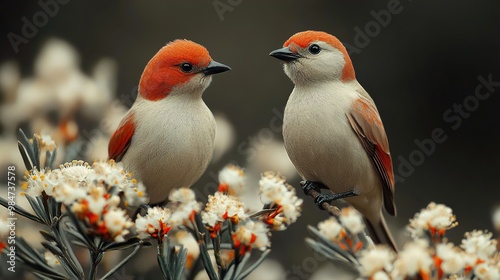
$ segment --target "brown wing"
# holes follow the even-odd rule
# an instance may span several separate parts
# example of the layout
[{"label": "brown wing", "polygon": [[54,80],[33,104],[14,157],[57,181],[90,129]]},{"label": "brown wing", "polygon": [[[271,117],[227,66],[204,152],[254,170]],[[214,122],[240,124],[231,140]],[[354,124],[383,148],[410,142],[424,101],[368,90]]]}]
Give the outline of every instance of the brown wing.
[{"label": "brown wing", "polygon": [[384,184],[383,192],[384,198],[384,206],[387,212],[392,215],[396,215],[396,209],[394,201],[394,175],[387,136],[378,112],[372,100],[361,96],[353,103],[351,112],[346,115],[352,127],[379,173]]},{"label": "brown wing", "polygon": [[108,151],[109,159],[113,159],[118,162],[122,159],[130,145],[133,136],[135,131],[135,125],[133,119],[133,114],[128,114],[122,121],[117,129],[112,136],[108,147]]}]

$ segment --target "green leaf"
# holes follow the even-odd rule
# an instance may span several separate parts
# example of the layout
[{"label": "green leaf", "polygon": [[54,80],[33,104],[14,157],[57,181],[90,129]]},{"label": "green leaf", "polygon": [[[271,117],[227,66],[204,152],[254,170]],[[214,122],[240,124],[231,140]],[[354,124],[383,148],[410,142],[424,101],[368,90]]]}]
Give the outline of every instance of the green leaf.
[{"label": "green leaf", "polygon": [[346,259],[350,262],[354,264],[358,264],[358,263],[355,257],[351,255],[348,251],[346,251],[341,248],[336,244],[332,243],[330,240],[325,237],[315,228],[311,226],[308,226],[308,230],[319,240],[321,241],[321,243],[325,245],[332,250]]},{"label": "green leaf", "polygon": [[33,137],[33,143],[32,147],[33,149],[33,153],[34,157],[31,159],[34,160],[34,166],[38,168],[38,170],[41,170],[42,168],[40,165],[40,158],[39,147],[39,143],[37,137]]},{"label": "green leaf", "polygon": [[[45,224],[45,222],[39,218],[40,217],[34,215],[23,209],[23,208],[16,204],[16,205],[13,210],[15,213],[27,218],[38,223]],[[8,209],[9,205],[7,200],[1,197],[0,198],[0,205]]]},{"label": "green leaf", "polygon": [[123,242],[111,242],[103,246],[102,250],[105,251],[120,250],[124,250],[137,245],[141,245],[145,242],[143,240],[137,237],[133,237]]},{"label": "green leaf", "polygon": [[186,264],[187,255],[187,251],[182,245],[177,252],[175,246],[170,244],[169,240],[166,238],[164,243],[157,245],[159,246],[158,251],[157,260],[163,275],[165,279],[172,280],[179,280],[183,279],[184,272]]},{"label": "green leaf", "polygon": [[237,274],[236,280],[241,280],[245,278],[260,265],[271,251],[269,248],[268,250],[264,251],[258,260],[252,264],[249,268],[242,273],[238,275]]},{"label": "green leaf", "polygon": [[51,223],[55,223],[55,219],[59,219],[61,215],[61,210],[62,205],[61,203],[56,201],[53,197],[49,196],[47,201],[49,212],[50,220],[51,218]]},{"label": "green leaf", "polygon": [[66,276],[60,275],[58,275],[51,273],[36,271],[32,271],[33,274],[43,279],[58,279],[65,280],[69,277]]},{"label": "green leaf", "polygon": [[74,242],[78,242],[82,243],[83,247],[88,247],[87,242],[87,240],[78,232],[76,230],[72,223],[68,223],[70,222],[66,223],[67,228],[66,231],[78,240],[74,240]]},{"label": "green leaf", "polygon": [[48,231],[41,230],[40,232],[43,237],[49,242],[56,242],[55,238],[54,237],[51,233],[47,232]]},{"label": "green leaf", "polygon": [[25,259],[30,260],[33,262],[39,261],[40,262],[44,262],[44,258],[36,251],[35,251],[31,245],[26,242],[24,238],[23,239],[22,237],[17,239],[17,248],[19,248],[19,252],[18,256],[22,256],[21,255],[25,256]]},{"label": "green leaf", "polygon": [[[46,199],[47,196],[45,192],[42,192],[42,195],[38,196],[35,197],[36,200],[41,209],[43,209],[43,212],[49,225],[52,225],[52,222],[50,212],[48,205],[48,198]],[[43,196],[45,197],[42,197]]]},{"label": "green leaf", "polygon": [[[32,170],[33,168],[38,166],[36,160],[36,155],[34,154],[33,147],[25,133],[24,133],[22,129],[19,129],[19,141],[18,141],[22,146],[24,151],[25,150],[26,151],[26,155],[29,160],[30,164],[28,165],[25,164],[28,169],[28,170]],[[22,150],[21,153],[22,155]]]},{"label": "green leaf", "polygon": [[137,245],[131,253],[126,257],[118,264],[101,278],[101,280],[103,280],[107,279],[111,276],[130,260],[138,251],[141,247],[141,245]]},{"label": "green leaf", "polygon": [[20,142],[18,140],[18,148],[21,155],[24,163],[27,170],[30,171],[33,169],[33,165],[28,154],[27,150],[24,145]]},{"label": "green leaf", "polygon": [[38,206],[37,200],[36,200],[27,194],[25,194],[25,196],[36,215],[43,221],[43,223],[50,226],[51,224],[46,212],[45,211],[39,204]]},{"label": "green leaf", "polygon": [[243,257],[241,261],[237,263],[235,262],[234,266],[233,264],[234,270],[235,268],[234,274],[231,278],[231,279],[235,279],[241,272],[246,264],[250,258],[251,254],[250,253],[246,253]]},{"label": "green leaf", "polygon": [[57,228],[59,234],[60,240],[60,242],[58,242],[62,248],[61,248],[63,251],[66,259],[70,260],[74,271],[78,274],[82,276],[84,275],[83,269],[79,261],[76,256],[69,240],[69,238],[67,230],[62,228],[63,224],[61,223],[60,223]]},{"label": "green leaf", "polygon": [[93,237],[88,235],[86,228],[83,227],[81,223],[72,212],[69,208],[66,208],[68,212],[66,212],[72,223],[70,224],[73,226],[83,239],[81,239],[82,243],[83,241],[91,251],[96,251],[97,249]]},{"label": "green leaf", "polygon": [[40,253],[34,250],[31,245],[26,242],[22,237],[19,237],[17,241],[17,259],[36,272],[47,277],[51,279],[68,279],[68,276],[62,274],[51,267],[46,263],[44,256]]},{"label": "green leaf", "polygon": [[200,249],[200,255],[202,259],[203,264],[208,275],[210,279],[211,280],[218,280],[218,278],[217,274],[214,269],[207,249],[204,243],[200,243],[199,247]]},{"label": "green leaf", "polygon": [[63,256],[63,253],[60,248],[59,248],[54,244],[50,242],[42,242],[41,245],[53,254],[57,256]]}]

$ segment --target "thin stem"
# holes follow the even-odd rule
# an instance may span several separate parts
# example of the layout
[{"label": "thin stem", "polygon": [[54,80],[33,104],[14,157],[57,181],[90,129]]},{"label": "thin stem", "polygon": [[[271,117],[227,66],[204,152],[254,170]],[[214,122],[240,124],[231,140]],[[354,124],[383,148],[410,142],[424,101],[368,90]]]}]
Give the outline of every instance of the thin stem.
[{"label": "thin stem", "polygon": [[201,227],[200,229],[197,225],[201,220],[198,214],[195,218],[197,222],[192,221],[193,230],[192,233],[194,234],[195,238],[198,242],[200,250],[200,256],[201,258],[206,271],[210,279],[211,280],[218,280],[219,278],[212,265],[210,257],[208,253],[207,247],[205,243],[205,233],[200,233]]},{"label": "thin stem", "polygon": [[[331,215],[338,217],[340,216],[340,211],[337,207],[332,205],[327,202],[323,202],[321,205],[324,209],[328,211]],[[313,189],[309,189],[307,193],[307,195],[308,195],[314,199],[320,195],[321,193]]]},{"label": "thin stem", "polygon": [[225,270],[225,266],[221,258],[220,249],[220,239],[221,237],[219,231],[216,236],[213,240],[214,252],[215,259],[218,266],[218,270],[220,278],[223,279],[224,279]]},{"label": "thin stem", "polygon": [[233,224],[230,220],[228,224],[228,225],[230,237],[230,241],[234,252],[234,268],[230,279],[234,279],[235,278],[237,269],[240,262],[239,255],[239,248],[235,248],[235,246],[234,241],[232,237],[233,229]]},{"label": "thin stem", "polygon": [[134,256],[138,251],[141,247],[141,245],[137,245],[131,253],[125,258],[116,266],[105,275],[101,280],[104,280],[110,277]]},{"label": "thin stem", "polygon": [[83,278],[83,275],[81,267],[77,260],[72,248],[70,247],[69,242],[66,238],[62,236],[60,231],[61,219],[57,219],[52,222],[51,229],[52,234],[57,243],[57,245],[60,249],[62,253],[61,257],[65,260],[67,264],[76,275],[80,275],[81,278]]},{"label": "thin stem", "polygon": [[91,253],[91,265],[89,275],[89,280],[95,280],[97,276],[97,272],[98,268],[99,265],[102,260],[103,254],[102,249],[103,243],[100,239],[98,242],[97,250],[89,252]]}]

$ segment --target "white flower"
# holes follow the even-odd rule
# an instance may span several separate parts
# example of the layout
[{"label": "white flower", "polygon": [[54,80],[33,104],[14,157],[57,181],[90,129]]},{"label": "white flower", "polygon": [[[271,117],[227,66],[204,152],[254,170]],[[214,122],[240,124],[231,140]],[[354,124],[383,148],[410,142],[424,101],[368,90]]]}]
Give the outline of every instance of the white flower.
[{"label": "white flower", "polygon": [[50,267],[54,268],[60,265],[60,263],[56,256],[52,253],[48,251],[47,250],[44,254],[44,258],[46,262]]},{"label": "white flower", "polygon": [[395,254],[392,250],[385,246],[378,245],[371,249],[362,251],[358,260],[361,266],[362,271],[365,276],[372,277],[378,272],[385,270],[386,271],[390,271],[392,268],[392,264],[395,258]]},{"label": "white flower", "polygon": [[9,231],[7,219],[4,217],[0,217],[0,240],[1,240],[9,234]]},{"label": "white flower", "polygon": [[356,210],[352,207],[346,207],[341,210],[340,218],[339,216],[339,218],[341,223],[347,230],[353,234],[357,234],[363,232],[364,228],[365,228],[362,215]]},{"label": "white flower", "polygon": [[465,261],[463,255],[454,245],[450,243],[446,244],[441,243],[436,245],[436,255],[442,262],[440,266],[444,273],[449,274],[455,274],[459,272],[465,268]]},{"label": "white flower", "polygon": [[21,73],[20,75],[19,65],[13,61],[7,61],[0,64],[0,89],[4,95],[3,101],[4,99],[4,104],[8,104],[16,98],[17,90],[19,85]]},{"label": "white flower", "polygon": [[242,254],[248,251],[255,247],[263,251],[270,246],[269,235],[269,231],[266,225],[262,222],[249,220],[244,225],[238,225],[234,234],[233,233],[233,238],[236,248],[240,248]]},{"label": "white flower", "polygon": [[189,188],[178,188],[180,189],[176,189],[172,190],[169,196],[169,200],[173,202],[188,203],[196,200],[194,191]]},{"label": "white flower", "polygon": [[499,232],[500,232],[500,207],[498,207],[493,214],[493,224],[495,229]]},{"label": "white flower", "polygon": [[297,197],[294,189],[290,186],[289,187],[288,192],[285,193],[284,196],[281,201],[281,206],[283,211],[283,215],[284,215],[286,219],[286,223],[289,224],[296,222],[301,213],[302,208],[303,200]]},{"label": "white flower", "polygon": [[[285,275],[290,272],[286,272],[284,267],[280,261],[271,259],[265,259],[262,263],[245,278],[245,280],[285,280]],[[294,276],[288,279],[298,280],[299,278]],[[307,279],[312,280],[312,277]]]},{"label": "white flower", "polygon": [[127,173],[123,168],[123,163],[116,163],[113,159],[108,161],[99,161],[93,163],[92,167],[95,173],[94,180],[101,181],[110,186],[117,186],[121,187],[126,186],[132,183],[131,180],[132,173]]},{"label": "white flower", "polygon": [[479,259],[478,258],[475,254],[469,253],[462,251],[461,256],[462,254],[462,259],[464,260],[465,266],[466,269],[470,269],[474,267],[478,264]]},{"label": "white flower", "polygon": [[35,61],[35,66],[34,66],[36,75],[50,80],[62,76],[64,76],[77,70],[78,66],[79,56],[76,50],[66,42],[58,39],[52,39],[46,43],[37,57]]},{"label": "white flower", "polygon": [[[138,206],[143,204],[147,204],[149,202],[149,198],[147,197],[145,185],[141,182],[136,182],[138,183],[135,186],[131,186],[124,188],[124,190],[125,206]],[[132,183],[133,183],[137,181],[133,181]]]},{"label": "white flower", "polygon": [[56,143],[55,142],[51,137],[51,136],[46,134],[42,134],[40,135],[36,135],[39,143],[40,149],[44,151],[48,151],[53,152],[56,147]]},{"label": "white flower", "polygon": [[236,223],[240,220],[245,219],[247,216],[244,209],[244,204],[235,196],[230,195],[226,195],[220,192],[217,192],[213,195],[209,195],[207,204],[203,213],[202,214],[203,223],[211,227],[215,227],[215,224],[219,222],[223,222],[228,219],[230,219]]},{"label": "white flower", "polygon": [[391,279],[389,275],[386,272],[382,271],[378,271],[369,279],[374,280],[389,280]]},{"label": "white flower", "polygon": [[93,213],[99,215],[102,213],[107,203],[107,201],[105,197],[106,193],[106,189],[102,186],[96,186],[94,185],[90,187],[88,195],[85,200],[88,202],[88,210]]},{"label": "white flower", "polygon": [[441,263],[441,268],[445,274],[455,274],[461,271],[465,268],[465,262],[463,258],[462,254],[455,254],[449,258]]},{"label": "white flower", "polygon": [[[297,196],[294,188],[285,182],[285,178],[274,172],[267,172],[261,175],[261,179],[259,182],[261,199],[264,204],[277,205],[278,207],[278,212],[282,213],[285,219],[282,221],[288,225],[289,225],[297,220],[301,213],[303,201]],[[278,222],[281,218],[277,217],[277,220],[271,221],[275,228],[283,226],[283,223]]]},{"label": "white flower", "polygon": [[194,221],[193,220],[194,214],[199,212],[201,209],[201,204],[196,201],[192,201],[190,202],[178,205],[173,211],[172,215],[170,217],[169,221],[171,225],[175,227],[183,225],[186,226],[190,226],[190,222]]},{"label": "white flower", "polygon": [[475,276],[480,280],[499,280],[500,278],[500,274],[499,267],[492,264],[484,263],[477,265],[474,271]]},{"label": "white flower", "polygon": [[428,275],[430,271],[433,264],[433,260],[429,252],[428,247],[428,243],[423,240],[416,240],[405,245],[404,250],[400,252],[398,257],[394,263],[393,277],[396,279],[405,279],[408,277],[413,277],[418,273],[422,273]]},{"label": "white flower", "polygon": [[410,220],[410,224],[409,226],[413,236],[416,237],[421,237],[425,231],[430,231],[432,235],[437,234],[443,235],[445,231],[451,229],[457,225],[456,221],[456,217],[452,214],[452,209],[442,204],[438,204],[431,202],[426,208],[415,214],[414,218]]},{"label": "white flower", "polygon": [[112,239],[117,242],[124,242],[124,236],[128,234],[129,230],[134,224],[127,215],[126,211],[124,209],[116,208],[112,208],[104,213],[103,218],[104,224],[111,238]]},{"label": "white flower", "polygon": [[220,185],[219,187],[219,191],[226,192],[233,195],[240,195],[244,191],[246,180],[246,176],[244,171],[240,167],[235,165],[229,164],[222,169],[219,173],[219,181]]},{"label": "white flower", "polygon": [[264,204],[271,204],[273,203],[280,204],[282,198],[285,193],[289,191],[286,185],[285,178],[276,173],[272,172],[267,172],[262,175],[259,182],[260,188],[259,194],[260,192],[261,199]]},{"label": "white flower", "polygon": [[94,175],[94,171],[90,165],[86,162],[79,160],[80,161],[75,160],[65,163],[59,166],[59,170],[62,178],[66,180],[77,182],[81,187],[87,186],[89,182]]},{"label": "white flower", "polygon": [[340,224],[335,217],[330,217],[330,218],[326,220],[321,222],[318,224],[318,228],[321,234],[333,242],[337,242],[341,240],[345,236],[345,232]]},{"label": "white flower", "polygon": [[216,162],[220,160],[223,155],[231,149],[235,141],[236,135],[235,129],[227,117],[222,114],[218,113],[214,113],[214,117],[217,126],[216,130],[217,132],[215,136],[214,145],[214,151],[213,153],[212,162]]},{"label": "white flower", "polygon": [[23,189],[27,189],[27,193],[32,196],[40,195],[44,190],[47,195],[52,196],[59,202],[69,205],[83,198],[88,193],[90,194],[97,187],[102,188],[101,195],[108,194],[111,204],[118,205],[120,201],[119,194],[123,193],[124,203],[125,206],[137,206],[141,204],[147,203],[148,199],[145,193],[145,189],[144,185],[131,178],[131,174],[125,172],[121,166],[113,161],[105,162],[97,162],[91,167],[87,162],[74,160],[59,166],[59,169],[49,170],[40,170],[34,169],[25,176],[26,182],[23,186]]},{"label": "white flower", "polygon": [[148,209],[146,216],[140,216],[138,213],[135,223],[135,227],[138,233],[140,238],[145,238],[151,236],[155,238],[161,238],[169,232],[171,227],[168,224],[168,220],[171,215],[171,211],[167,208],[154,207]]},{"label": "white flower", "polygon": [[223,219],[222,220],[216,211],[211,211],[209,212],[203,211],[201,215],[203,224],[207,225],[213,228],[215,228],[216,224],[218,223],[222,223]]},{"label": "white flower", "polygon": [[125,196],[124,200],[125,206],[138,206],[147,203],[149,200],[145,192],[145,188],[143,184],[138,182],[136,179],[132,178],[132,173],[124,171],[122,162],[116,163],[114,160],[95,162],[92,166],[94,173],[92,180],[107,185],[112,194],[110,195],[116,195],[122,192]]},{"label": "white flower", "polygon": [[55,186],[57,186],[59,180],[57,174],[47,169],[43,169],[39,171],[37,168],[35,168],[29,172],[25,172],[25,178],[26,182],[22,186],[23,189],[26,190],[27,194],[31,196],[39,196],[44,191],[49,195],[51,195]]},{"label": "white flower", "polygon": [[57,185],[57,187],[53,188],[53,192],[52,195],[56,201],[60,202],[66,205],[70,205],[75,202],[75,201],[85,197],[87,194],[87,190],[78,186],[75,182],[62,182]]},{"label": "white flower", "polygon": [[478,230],[473,230],[475,231],[465,233],[466,238],[462,240],[461,247],[468,253],[474,254],[482,260],[487,260],[496,250],[497,241],[492,239],[492,233],[485,232]]}]

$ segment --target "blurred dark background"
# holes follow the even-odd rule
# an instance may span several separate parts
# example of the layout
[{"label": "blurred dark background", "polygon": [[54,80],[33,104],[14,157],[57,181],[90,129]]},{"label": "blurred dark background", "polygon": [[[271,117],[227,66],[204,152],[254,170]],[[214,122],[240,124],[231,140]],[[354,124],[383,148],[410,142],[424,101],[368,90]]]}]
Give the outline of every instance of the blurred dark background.
[{"label": "blurred dark background", "polygon": [[[453,122],[444,120],[443,113],[466,100],[471,104],[480,76],[500,83],[500,1],[399,1],[400,12],[392,15],[385,27],[373,28],[368,44],[362,47],[356,41],[359,27],[366,35],[365,27],[375,21],[373,13],[378,13],[394,1],[266,1],[262,0],[178,1],[73,1],[59,5],[59,11],[25,44],[20,44],[16,55],[7,36],[11,31],[21,36],[22,16],[31,20],[35,12],[42,10],[37,1],[0,1],[0,63],[13,59],[20,63],[23,76],[33,75],[33,61],[44,42],[51,37],[61,38],[76,47],[81,57],[81,67],[88,72],[100,57],[108,56],[116,60],[119,68],[117,93],[129,107],[132,103],[130,98],[146,63],[166,42],[178,38],[187,38],[205,45],[214,59],[231,66],[234,70],[216,77],[203,97],[213,111],[223,112],[235,127],[237,134],[235,147],[218,163],[210,166],[209,171],[217,172],[228,160],[245,163],[245,155],[238,151],[238,145],[267,126],[274,115],[272,108],[282,111],[293,86],[283,72],[281,63],[269,57],[268,52],[280,47],[287,38],[296,32],[310,29],[321,30],[336,35],[343,43],[360,48],[351,54],[358,80],[375,100],[385,125],[391,147],[396,175],[403,158],[411,161],[408,156],[418,148],[414,141],[430,138],[434,128],[442,128],[447,136],[446,142],[436,145],[435,151],[430,155],[396,186],[397,218],[387,218],[393,228],[403,228],[414,213],[432,201],[446,204],[454,210],[460,225],[449,233],[451,240],[458,243],[464,232],[474,229],[491,229],[491,210],[500,200],[500,112],[499,83],[488,99],[479,102],[456,130],[452,129]],[[292,265],[300,265],[305,256],[313,254],[304,244],[307,224],[315,225],[328,216],[317,210],[310,199],[305,198],[303,216],[290,229],[273,235],[273,257],[281,262],[288,271]],[[194,187],[201,189],[212,178],[205,176]],[[299,179],[295,178],[292,184],[298,186]]]}]

